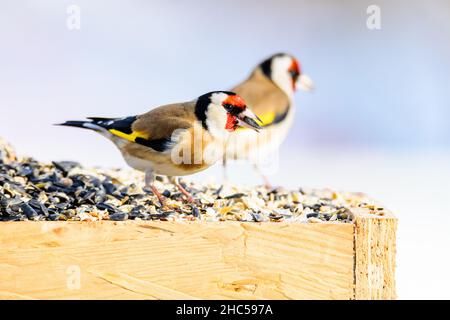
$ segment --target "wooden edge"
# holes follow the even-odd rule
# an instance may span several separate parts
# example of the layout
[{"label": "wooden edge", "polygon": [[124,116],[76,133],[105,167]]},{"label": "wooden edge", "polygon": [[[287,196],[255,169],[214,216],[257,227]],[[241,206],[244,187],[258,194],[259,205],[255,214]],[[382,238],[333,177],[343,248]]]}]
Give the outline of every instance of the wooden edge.
[{"label": "wooden edge", "polygon": [[0,299],[32,298],[43,299],[262,299],[353,299],[354,293],[354,225],[349,223],[265,223],[176,221],[72,222],[30,222],[0,222],[0,241],[2,248],[0,255]]},{"label": "wooden edge", "polygon": [[372,300],[396,299],[395,269],[396,265],[396,239],[397,219],[391,212],[385,209],[381,213],[367,208],[355,208],[351,210],[354,216],[355,232],[355,299]]}]

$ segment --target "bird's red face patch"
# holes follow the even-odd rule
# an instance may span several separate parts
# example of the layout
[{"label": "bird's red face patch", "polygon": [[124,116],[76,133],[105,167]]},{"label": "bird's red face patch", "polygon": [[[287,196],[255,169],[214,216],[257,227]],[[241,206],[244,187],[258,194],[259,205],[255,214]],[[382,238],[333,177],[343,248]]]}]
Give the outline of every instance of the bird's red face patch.
[{"label": "bird's red face patch", "polygon": [[229,112],[227,115],[227,120],[225,128],[226,130],[231,132],[236,130],[237,126],[237,117],[232,115]]},{"label": "bird's red face patch", "polygon": [[246,104],[242,97],[238,95],[230,95],[222,102],[222,106],[223,106],[227,112],[227,121],[225,127],[226,130],[231,132],[237,129],[238,125],[238,115],[246,109]]},{"label": "bird's red face patch", "polygon": [[295,92],[296,89],[296,84],[297,80],[300,75],[301,71],[300,70],[300,66],[299,62],[295,59],[292,59],[292,61],[291,65],[288,70],[289,74],[291,75],[292,81],[292,87]]}]

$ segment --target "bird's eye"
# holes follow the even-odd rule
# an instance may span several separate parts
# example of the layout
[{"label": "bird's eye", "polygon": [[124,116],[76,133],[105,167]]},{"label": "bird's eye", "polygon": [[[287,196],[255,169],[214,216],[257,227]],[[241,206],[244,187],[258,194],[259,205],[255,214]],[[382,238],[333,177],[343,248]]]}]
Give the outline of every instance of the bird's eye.
[{"label": "bird's eye", "polygon": [[300,73],[296,70],[290,70],[289,72],[292,78],[296,79],[297,77],[298,79],[299,74]]},{"label": "bird's eye", "polygon": [[234,105],[228,104],[223,104],[223,107],[229,112],[232,110],[233,106]]},{"label": "bird's eye", "polygon": [[239,113],[243,111],[243,108],[239,107],[234,106],[236,105],[225,103],[227,104],[223,104],[223,106],[227,112],[228,113],[234,116],[238,115]]}]

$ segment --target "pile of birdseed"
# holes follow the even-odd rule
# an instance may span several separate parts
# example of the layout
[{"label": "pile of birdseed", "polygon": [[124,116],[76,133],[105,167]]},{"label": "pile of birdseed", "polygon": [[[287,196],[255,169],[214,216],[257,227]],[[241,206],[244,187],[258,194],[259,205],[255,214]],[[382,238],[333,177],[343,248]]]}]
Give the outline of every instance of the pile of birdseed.
[{"label": "pile of birdseed", "polygon": [[166,178],[158,177],[154,184],[168,200],[163,208],[154,194],[143,186],[144,177],[142,173],[132,170],[113,169],[109,170],[83,168],[79,163],[67,161],[47,163],[39,162],[31,158],[17,158],[11,147],[0,139],[0,221],[47,220],[60,220],[90,221],[109,220],[119,221],[130,219],[171,221],[176,220],[234,221],[263,222],[270,221],[279,222],[283,221],[315,223],[332,222],[351,222],[353,217],[350,208],[367,205],[366,199],[361,195],[350,193],[339,193],[328,190],[286,190],[282,188],[268,189],[262,186],[247,188],[243,187],[193,183],[183,184],[196,201],[188,204],[180,192]]}]

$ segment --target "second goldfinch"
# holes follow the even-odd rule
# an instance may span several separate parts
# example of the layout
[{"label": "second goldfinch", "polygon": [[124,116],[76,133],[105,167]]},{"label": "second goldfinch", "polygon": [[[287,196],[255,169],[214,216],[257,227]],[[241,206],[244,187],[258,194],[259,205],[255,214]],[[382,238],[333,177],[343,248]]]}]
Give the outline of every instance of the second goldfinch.
[{"label": "second goldfinch", "polygon": [[[295,91],[299,88],[306,91],[312,91],[314,87],[312,80],[306,75],[302,73],[300,65],[297,59],[287,53],[279,53],[268,58],[258,65],[247,79],[231,90],[242,96],[248,105],[262,121],[262,128],[260,134],[256,135],[250,130],[240,129],[230,134],[223,157],[224,174],[226,180],[226,167],[227,159],[247,159],[251,161],[259,173],[258,163],[269,154],[277,150],[283,141],[292,125],[294,117],[294,111],[293,98]],[[265,183],[269,185],[267,179],[263,176]]]},{"label": "second goldfinch", "polygon": [[[247,106],[242,98],[233,92],[225,91],[215,91],[203,95],[192,101],[161,106],[141,115],[121,118],[103,118],[93,117],[86,121],[67,121],[59,125],[84,128],[98,132],[113,142],[121,152],[127,164],[136,169],[145,172],[145,183],[153,192],[163,205],[165,200],[153,184],[155,174],[176,177],[192,174],[206,169],[222,156],[223,145],[230,133],[234,131],[239,127],[246,127],[257,131],[261,127],[256,123],[257,118]],[[176,178],[172,180],[183,194],[187,196],[190,202],[193,198],[180,184]]]}]

